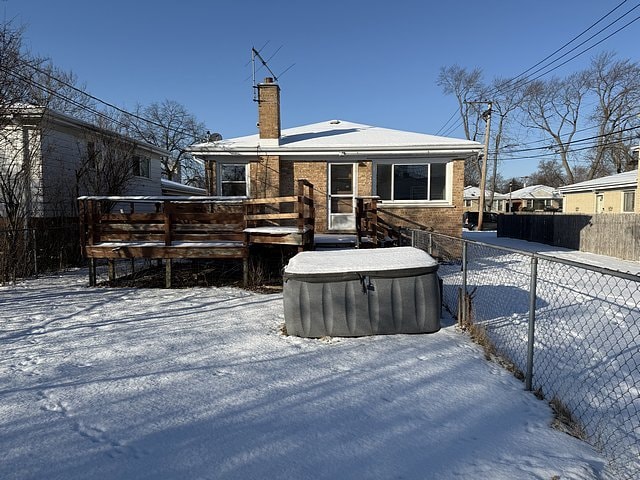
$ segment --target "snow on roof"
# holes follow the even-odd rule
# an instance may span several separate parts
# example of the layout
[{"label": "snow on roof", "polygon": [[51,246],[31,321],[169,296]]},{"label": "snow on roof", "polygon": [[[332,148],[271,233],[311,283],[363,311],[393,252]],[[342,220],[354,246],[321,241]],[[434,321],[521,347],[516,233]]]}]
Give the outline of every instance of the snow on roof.
[{"label": "snow on roof", "polygon": [[[465,199],[472,199],[480,197],[480,191],[479,187],[472,186],[468,186],[464,188],[463,195]],[[493,192],[494,199],[505,198],[509,196],[498,192]],[[485,198],[491,197],[491,190],[485,189]]]},{"label": "snow on roof", "polygon": [[332,120],[283,130],[278,145],[266,147],[260,144],[260,139],[258,134],[192,145],[189,150],[196,154],[219,153],[249,153],[255,155],[257,149],[273,151],[279,154],[296,154],[314,152],[331,151],[341,153],[364,153],[398,151],[430,151],[434,153],[445,150],[449,153],[470,154],[480,152],[481,144],[474,141],[389,129],[339,120]]},{"label": "snow on roof", "polygon": [[202,188],[192,186],[183,184],[163,178],[161,181],[162,190],[181,192],[179,193],[198,195],[206,195],[206,190]]},{"label": "snow on roof", "polygon": [[584,191],[600,190],[632,187],[637,187],[638,183],[638,169],[617,174],[577,183],[558,188],[561,193],[568,193]]},{"label": "snow on roof", "polygon": [[119,138],[132,143],[137,147],[157,154],[161,156],[167,156],[171,153],[163,148],[138,139],[133,138],[110,129],[102,127],[59,111],[47,107],[26,103],[14,103],[9,107],[5,113],[12,115],[23,117],[40,118],[46,115],[48,119],[55,121],[57,124],[66,125],[76,128],[84,128],[101,133],[108,136]]},{"label": "snow on roof", "polygon": [[544,185],[531,185],[514,191],[510,194],[512,199],[536,199],[555,198],[559,198],[560,196],[557,189]]}]

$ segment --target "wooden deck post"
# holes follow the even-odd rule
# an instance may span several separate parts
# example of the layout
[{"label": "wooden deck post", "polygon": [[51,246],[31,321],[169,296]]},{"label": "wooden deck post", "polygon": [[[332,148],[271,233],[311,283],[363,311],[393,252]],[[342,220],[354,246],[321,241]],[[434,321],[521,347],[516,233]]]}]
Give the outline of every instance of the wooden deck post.
[{"label": "wooden deck post", "polygon": [[110,284],[114,283],[116,279],[115,260],[111,259],[108,259],[108,279]]},{"label": "wooden deck post", "polygon": [[243,285],[246,289],[249,283],[249,261],[248,257],[244,257],[246,258],[243,258]]},{"label": "wooden deck post", "polygon": [[[172,226],[172,209],[170,201],[164,201],[163,205],[164,221],[164,240],[166,246],[170,246],[172,242],[171,234]],[[172,288],[172,258],[165,258],[165,288]]]},{"label": "wooden deck post", "polygon": [[95,287],[96,285],[96,263],[95,258],[90,258],[89,261],[89,286],[91,287]]},{"label": "wooden deck post", "polygon": [[165,288],[172,288],[172,260],[171,258],[167,258],[166,260],[165,258]]}]

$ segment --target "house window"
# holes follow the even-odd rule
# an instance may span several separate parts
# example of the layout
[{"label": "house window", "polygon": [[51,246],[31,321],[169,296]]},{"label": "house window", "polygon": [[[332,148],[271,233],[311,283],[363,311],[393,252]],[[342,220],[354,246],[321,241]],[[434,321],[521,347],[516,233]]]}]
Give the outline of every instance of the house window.
[{"label": "house window", "polygon": [[382,200],[401,201],[434,201],[446,199],[446,164],[438,163],[436,164],[378,164],[376,171],[376,193]]},{"label": "house window", "polygon": [[466,199],[464,201],[464,206],[468,208],[472,206],[472,200]]},{"label": "house window", "polygon": [[247,176],[248,164],[223,164],[218,164],[218,192],[223,196],[249,196],[248,187]]},{"label": "house window", "polygon": [[623,212],[627,213],[630,212],[634,212],[635,210],[635,191],[631,190],[632,191],[624,191],[623,194]]},{"label": "house window", "polygon": [[150,159],[147,157],[143,157],[136,155],[132,157],[132,175],[140,177],[150,178]]}]

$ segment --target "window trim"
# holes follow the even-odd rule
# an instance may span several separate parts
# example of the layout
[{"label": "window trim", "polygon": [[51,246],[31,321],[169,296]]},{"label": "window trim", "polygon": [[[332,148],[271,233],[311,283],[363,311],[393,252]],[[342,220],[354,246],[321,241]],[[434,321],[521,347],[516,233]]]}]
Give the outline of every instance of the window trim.
[{"label": "window trim", "polygon": [[[134,164],[132,165],[133,173],[132,171],[134,177],[144,178],[151,179],[151,161],[150,157],[142,155],[133,155],[132,159]],[[146,166],[146,168],[143,168],[143,162]]]},{"label": "window trim", "polygon": [[[377,190],[378,165],[392,165],[392,172],[394,171],[393,167],[397,165],[428,165],[428,182],[431,178],[431,165],[445,165],[445,176],[444,199],[438,200],[398,200],[380,199],[379,203],[391,206],[405,206],[409,207],[413,206],[420,207],[449,207],[453,206],[453,161],[433,161],[436,159],[431,159],[424,158],[418,159],[400,158],[396,159],[384,159],[373,161],[372,184],[372,190],[374,195],[378,195]],[[393,178],[392,180],[392,190],[393,188]]]},{"label": "window trim", "polygon": [[[623,190],[622,193],[622,199],[621,212],[624,213],[635,213],[636,208],[636,204],[635,204],[637,200],[636,190],[632,189],[628,189],[630,190]],[[631,195],[632,197],[632,208],[631,210],[627,210],[625,209],[626,203],[626,199],[627,195]]]},{"label": "window trim", "polygon": [[[249,162],[237,161],[226,161],[222,162],[218,161],[216,164],[216,188],[217,196],[231,198],[250,198],[250,166]],[[223,191],[222,170],[225,165],[241,166],[245,166],[245,195],[235,196],[229,196],[223,195]]]}]

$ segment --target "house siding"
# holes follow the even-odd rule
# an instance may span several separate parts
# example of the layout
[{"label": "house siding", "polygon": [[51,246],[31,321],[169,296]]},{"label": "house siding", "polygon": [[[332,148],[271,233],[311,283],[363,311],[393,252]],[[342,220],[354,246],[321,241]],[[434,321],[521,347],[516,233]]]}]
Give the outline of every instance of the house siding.
[{"label": "house siding", "polygon": [[[26,155],[30,161],[29,190],[17,193],[20,201],[27,209],[28,215],[33,217],[72,216],[77,214],[76,198],[80,195],[95,194],[158,196],[162,195],[161,180],[161,156],[164,152],[151,146],[142,145],[136,141],[105,130],[101,130],[70,117],[52,112],[36,112],[32,115],[17,115],[14,124],[4,125],[0,140],[0,168],[5,172],[12,166],[11,176],[21,175]],[[150,159],[149,177],[132,177],[124,189],[117,191],[82,191],[79,180],[79,172],[87,157],[87,141],[106,138],[109,143],[113,140],[114,151],[118,152],[122,145],[126,145],[126,152],[120,157],[116,154],[113,158],[126,160],[118,164],[118,168],[130,168],[128,161],[133,153]],[[0,215],[7,214],[0,198]]]},{"label": "house siding", "polygon": [[[42,215],[42,196],[43,192],[42,183],[43,174],[40,161],[41,154],[40,137],[38,130],[30,126],[5,126],[0,139],[0,169],[2,169],[2,177],[12,186],[10,187],[20,200],[29,202],[31,206],[31,215]],[[29,163],[29,185],[28,190],[23,190],[16,181],[16,175],[22,175],[25,170],[25,161]],[[4,203],[2,203],[3,197],[0,197],[0,215],[6,215]]]},{"label": "house siding", "polygon": [[[43,128],[42,142],[43,192],[43,201],[45,216],[76,214],[76,198],[80,195],[93,194],[97,193],[84,191],[78,183],[78,171],[87,157],[87,144],[93,138],[91,133],[85,129],[54,125],[50,125]],[[150,178],[134,176],[130,179],[121,195],[159,196],[162,194],[161,185],[161,162],[159,154],[138,147],[133,153],[150,159]],[[117,194],[114,192],[102,192],[110,194]]]},{"label": "house siding", "polygon": [[569,213],[595,213],[595,195],[591,192],[586,193],[582,193],[564,194],[564,212]]},{"label": "house siding", "polygon": [[78,191],[77,171],[81,163],[81,156],[86,150],[86,141],[84,147],[79,138],[69,129],[61,129],[49,127],[45,127],[42,132],[42,150],[43,188],[44,192],[43,199],[45,216],[61,215],[65,216],[75,214],[75,198],[79,195],[87,193]]},{"label": "house siding", "polygon": [[[591,192],[565,193],[564,199],[565,213],[584,213],[588,214],[605,213],[623,213],[623,204],[624,192],[632,191],[634,188],[623,188],[619,189]],[[635,212],[638,212],[638,194],[636,188]],[[598,204],[597,197],[602,194],[602,200],[600,203],[600,210],[597,211]]]},{"label": "house siding", "polygon": [[[640,167],[638,170],[638,175],[636,185],[635,206],[635,211],[636,213],[640,213]],[[639,159],[640,159],[640,147],[637,151]],[[640,161],[638,163],[640,166]]]}]

